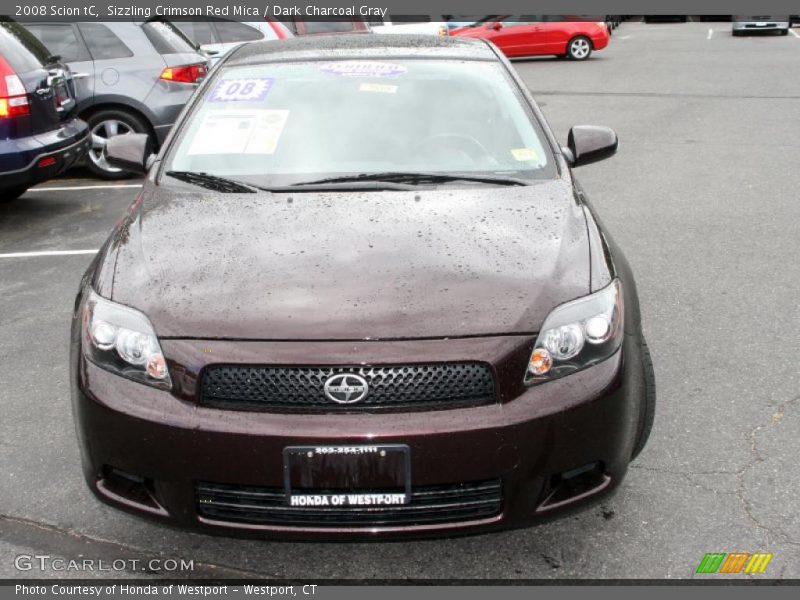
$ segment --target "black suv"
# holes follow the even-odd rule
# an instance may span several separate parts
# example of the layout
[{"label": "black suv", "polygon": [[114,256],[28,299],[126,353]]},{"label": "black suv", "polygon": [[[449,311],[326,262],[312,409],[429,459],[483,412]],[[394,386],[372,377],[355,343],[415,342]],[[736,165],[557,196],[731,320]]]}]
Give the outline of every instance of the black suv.
[{"label": "black suv", "polygon": [[7,201],[17,198],[33,185],[56,176],[83,158],[91,145],[87,124],[74,115],[76,104],[70,71],[60,61],[59,56],[54,56],[23,26],[6,18],[0,18],[0,199]]}]

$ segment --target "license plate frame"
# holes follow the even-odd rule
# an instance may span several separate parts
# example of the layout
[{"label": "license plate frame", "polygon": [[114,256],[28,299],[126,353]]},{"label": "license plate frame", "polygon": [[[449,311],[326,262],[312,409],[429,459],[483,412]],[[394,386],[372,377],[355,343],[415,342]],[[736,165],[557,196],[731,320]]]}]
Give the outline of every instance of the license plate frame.
[{"label": "license plate frame", "polygon": [[[293,508],[306,507],[310,509],[333,508],[373,507],[410,504],[411,498],[411,480],[410,447],[404,444],[354,444],[350,445],[306,445],[288,446],[283,449],[283,472],[286,505]],[[366,478],[372,478],[372,482],[361,480],[363,467],[367,467]]]}]

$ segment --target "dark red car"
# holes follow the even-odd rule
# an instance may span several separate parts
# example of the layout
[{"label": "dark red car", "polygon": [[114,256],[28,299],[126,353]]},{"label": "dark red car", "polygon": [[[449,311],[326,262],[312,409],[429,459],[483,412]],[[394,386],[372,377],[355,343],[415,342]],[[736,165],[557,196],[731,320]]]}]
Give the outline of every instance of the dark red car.
[{"label": "dark red car", "polygon": [[523,83],[495,47],[483,41],[433,36],[369,36],[298,39],[242,45],[223,58],[200,87],[157,157],[151,156],[145,135],[112,137],[105,152],[114,165],[149,172],[139,196],[105,243],[81,283],[72,326],[72,395],[87,485],[103,502],[174,524],[211,531],[288,538],[417,536],[523,526],[602,497],[617,486],[650,434],[655,406],[654,374],[641,328],[635,280],[623,255],[600,223],[570,168],[607,158],[617,150],[617,135],[605,127],[575,126],[562,149]]},{"label": "dark red car", "polygon": [[544,55],[553,55],[567,57],[574,60],[586,60],[593,51],[605,48],[608,44],[610,35],[606,23],[602,21],[590,21],[579,17],[528,15],[520,16],[492,16],[468,26],[450,32],[450,36],[478,38],[490,41],[500,48],[506,56],[513,58]]}]

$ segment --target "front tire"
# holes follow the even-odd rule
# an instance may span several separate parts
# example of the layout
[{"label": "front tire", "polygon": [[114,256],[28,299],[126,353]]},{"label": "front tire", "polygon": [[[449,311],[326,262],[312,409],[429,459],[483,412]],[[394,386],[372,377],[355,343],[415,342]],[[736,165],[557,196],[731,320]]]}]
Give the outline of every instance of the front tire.
[{"label": "front tire", "polygon": [[567,56],[572,60],[580,61],[588,59],[592,51],[592,44],[590,39],[584,36],[578,36],[569,41],[567,48]]},{"label": "front tire", "polygon": [[92,145],[87,156],[86,165],[93,174],[101,179],[112,180],[130,178],[133,173],[110,166],[103,155],[103,150],[109,138],[130,133],[143,133],[150,134],[148,127],[140,117],[123,109],[105,109],[91,114],[86,118],[92,137]]},{"label": "front tire", "polygon": [[642,408],[642,412],[640,420],[639,433],[631,457],[631,461],[639,455],[646,445],[651,433],[654,423],[656,403],[656,389],[655,374],[649,348],[646,341],[642,340],[641,349],[641,355],[645,393]]},{"label": "front tire", "polygon": [[783,36],[787,36],[789,32],[789,30],[787,29],[782,29],[784,30],[780,30],[780,35]]}]

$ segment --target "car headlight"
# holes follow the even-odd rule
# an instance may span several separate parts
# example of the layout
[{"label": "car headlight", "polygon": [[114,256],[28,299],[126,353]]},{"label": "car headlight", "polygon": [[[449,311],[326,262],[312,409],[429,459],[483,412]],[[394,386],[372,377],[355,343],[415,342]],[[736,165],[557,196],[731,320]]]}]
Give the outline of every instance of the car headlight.
[{"label": "car headlight", "polygon": [[172,385],[165,359],[156,335],[147,317],[141,312],[129,307],[109,301],[91,290],[84,305],[82,335],[84,356],[98,366],[127,378],[159,388],[170,389]]},{"label": "car headlight", "polygon": [[622,343],[624,328],[624,311],[622,289],[619,280],[614,280],[611,284],[596,293],[566,303],[555,308],[546,318],[537,339],[527,367],[524,383],[530,385],[554,379],[582,369],[602,361],[614,354]]}]

